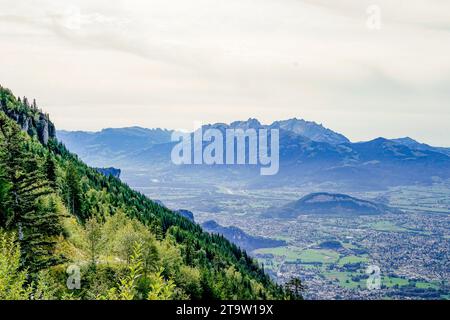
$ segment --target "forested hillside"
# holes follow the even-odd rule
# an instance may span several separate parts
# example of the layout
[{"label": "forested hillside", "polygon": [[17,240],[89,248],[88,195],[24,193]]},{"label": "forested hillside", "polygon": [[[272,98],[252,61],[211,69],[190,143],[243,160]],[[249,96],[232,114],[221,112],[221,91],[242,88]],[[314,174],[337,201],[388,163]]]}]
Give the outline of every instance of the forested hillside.
[{"label": "forested hillside", "polygon": [[221,299],[275,299],[300,298],[298,291],[284,289],[273,283],[253,259],[223,237],[206,233],[197,225],[185,218],[153,202],[112,176],[104,176],[96,170],[88,167],[56,140],[53,125],[47,116],[25,98],[18,99],[7,89],[0,87],[0,299]]}]

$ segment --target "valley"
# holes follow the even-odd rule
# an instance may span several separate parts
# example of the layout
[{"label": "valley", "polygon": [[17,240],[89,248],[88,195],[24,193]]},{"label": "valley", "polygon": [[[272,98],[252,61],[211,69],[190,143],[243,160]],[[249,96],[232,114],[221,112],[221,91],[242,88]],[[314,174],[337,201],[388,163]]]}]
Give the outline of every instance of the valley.
[{"label": "valley", "polygon": [[[298,199],[311,192],[317,192],[322,186],[310,188],[254,189],[250,190],[244,189],[237,182],[221,186],[196,186],[187,182],[178,184],[174,188],[172,183],[151,182],[145,187],[135,185],[134,187],[152,198],[161,200],[169,208],[181,208],[193,211],[198,224],[211,219],[223,226],[236,226],[251,235],[286,241],[287,246],[257,249],[251,252],[275,280],[282,283],[293,277],[300,277],[307,287],[305,299],[413,299],[430,298],[435,299],[448,298],[450,291],[449,281],[450,277],[450,181],[425,186],[414,186],[394,187],[384,191],[356,192],[348,193],[355,197],[377,201],[404,211],[402,213],[367,216],[330,216],[302,215],[295,219],[263,219],[259,214],[271,206],[280,206]],[[381,268],[381,290],[368,290],[366,269],[370,264]],[[337,242],[340,246],[327,248],[326,242]],[[126,179],[133,186],[133,175],[126,175]]]}]

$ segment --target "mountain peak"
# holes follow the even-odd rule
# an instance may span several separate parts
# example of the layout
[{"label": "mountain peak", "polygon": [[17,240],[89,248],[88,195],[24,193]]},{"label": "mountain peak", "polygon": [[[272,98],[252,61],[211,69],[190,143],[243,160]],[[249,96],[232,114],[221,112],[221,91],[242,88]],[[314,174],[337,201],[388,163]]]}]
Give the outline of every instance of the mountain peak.
[{"label": "mountain peak", "polygon": [[395,139],[394,140],[394,141],[398,141],[407,142],[414,143],[418,143],[418,141],[408,136],[406,137]]},{"label": "mountain peak", "polygon": [[250,118],[246,121],[236,121],[231,123],[230,126],[230,127],[242,129],[250,129],[250,128],[254,129],[258,129],[262,127],[262,125],[259,120],[258,120],[255,118]]},{"label": "mountain peak", "polygon": [[292,118],[287,120],[280,121],[276,121],[269,126],[272,128],[276,128],[281,129],[292,132],[299,135],[306,137],[314,141],[320,142],[324,142],[328,143],[333,144],[349,143],[350,141],[343,135],[326,128],[321,124],[315,123],[317,122],[307,121],[303,119]]},{"label": "mountain peak", "polygon": [[378,137],[370,141],[367,142],[369,143],[378,143],[393,142],[383,137]]}]

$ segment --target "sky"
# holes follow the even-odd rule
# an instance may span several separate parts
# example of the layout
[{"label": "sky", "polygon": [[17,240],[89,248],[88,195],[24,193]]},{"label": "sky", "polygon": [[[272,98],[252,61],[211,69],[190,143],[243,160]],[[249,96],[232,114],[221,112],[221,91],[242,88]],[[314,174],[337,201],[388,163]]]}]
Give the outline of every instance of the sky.
[{"label": "sky", "polygon": [[450,0],[438,0],[177,0],[0,0],[0,84],[13,90],[15,94],[36,99],[39,106],[49,113],[59,129],[93,131],[108,127],[142,126],[189,130],[200,123],[226,122],[256,118],[265,123],[296,117],[314,121],[346,135],[353,141],[369,140],[381,136],[388,138],[409,136],[432,145],[450,146]]}]

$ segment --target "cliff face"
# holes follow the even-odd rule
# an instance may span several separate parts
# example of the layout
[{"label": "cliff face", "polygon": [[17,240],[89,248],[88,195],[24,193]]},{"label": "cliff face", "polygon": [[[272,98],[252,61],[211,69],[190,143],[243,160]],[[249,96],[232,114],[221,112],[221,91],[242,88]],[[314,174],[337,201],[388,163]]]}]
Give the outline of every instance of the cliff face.
[{"label": "cliff face", "polygon": [[20,125],[23,131],[27,132],[30,136],[37,136],[40,142],[47,146],[49,140],[56,137],[56,132],[54,124],[49,120],[49,116],[37,108],[35,102],[31,105],[29,104],[27,99],[23,97],[23,100],[15,98],[9,90],[0,86],[0,109],[9,117]]}]

